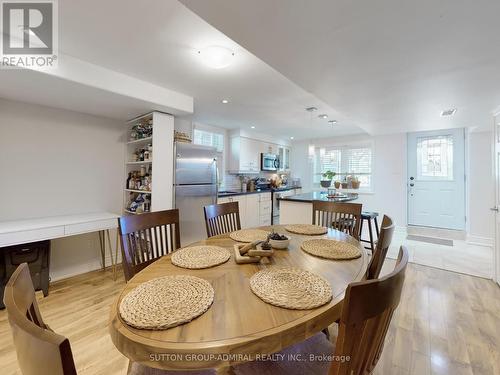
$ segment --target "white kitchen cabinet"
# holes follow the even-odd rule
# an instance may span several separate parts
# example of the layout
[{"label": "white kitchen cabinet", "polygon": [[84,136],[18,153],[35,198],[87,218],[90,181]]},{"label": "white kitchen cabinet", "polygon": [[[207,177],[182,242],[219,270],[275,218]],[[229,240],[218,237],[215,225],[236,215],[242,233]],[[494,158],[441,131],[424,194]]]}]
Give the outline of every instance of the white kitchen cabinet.
[{"label": "white kitchen cabinet", "polygon": [[231,150],[231,158],[229,162],[229,172],[251,173],[253,172],[258,173],[260,170],[260,154],[261,142],[253,139],[236,136],[231,138],[230,146]]},{"label": "white kitchen cabinet", "polygon": [[271,195],[270,191],[265,193],[247,194],[242,195],[218,198],[218,203],[220,204],[230,202],[238,202],[240,214],[240,220],[242,228],[249,228],[267,225],[271,225],[271,212],[272,206]]},{"label": "white kitchen cabinet", "polygon": [[290,168],[290,148],[286,146],[278,146],[278,153],[277,151],[280,161],[280,171],[288,171]]}]

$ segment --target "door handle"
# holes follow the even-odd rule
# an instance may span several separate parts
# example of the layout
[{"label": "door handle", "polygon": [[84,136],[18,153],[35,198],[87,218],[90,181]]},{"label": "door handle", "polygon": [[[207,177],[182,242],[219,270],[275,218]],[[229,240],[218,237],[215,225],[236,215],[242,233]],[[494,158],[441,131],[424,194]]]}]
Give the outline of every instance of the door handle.
[{"label": "door handle", "polygon": [[499,207],[497,206],[495,206],[489,209],[492,211],[499,212]]}]

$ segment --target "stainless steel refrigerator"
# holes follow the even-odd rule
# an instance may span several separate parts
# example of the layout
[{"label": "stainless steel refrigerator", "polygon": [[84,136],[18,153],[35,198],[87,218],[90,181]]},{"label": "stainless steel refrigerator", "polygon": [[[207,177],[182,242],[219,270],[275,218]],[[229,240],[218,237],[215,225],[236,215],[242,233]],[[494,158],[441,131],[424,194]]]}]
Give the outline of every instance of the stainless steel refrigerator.
[{"label": "stainless steel refrigerator", "polygon": [[174,151],[175,153],[175,164],[174,185],[173,189],[174,195],[174,206],[179,209],[180,219],[181,246],[184,246],[196,241],[206,238],[206,230],[203,207],[217,202],[217,153],[215,148],[183,143],[175,143]]}]

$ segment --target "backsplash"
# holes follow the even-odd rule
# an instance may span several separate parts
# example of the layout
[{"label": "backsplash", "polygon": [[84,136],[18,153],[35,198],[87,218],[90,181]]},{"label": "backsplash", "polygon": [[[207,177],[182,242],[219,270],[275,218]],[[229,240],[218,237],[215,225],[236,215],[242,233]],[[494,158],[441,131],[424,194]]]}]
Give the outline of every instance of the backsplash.
[{"label": "backsplash", "polygon": [[[240,175],[228,174],[226,173],[224,177],[224,182],[223,186],[221,186],[220,190],[235,191],[241,191],[241,184]],[[275,173],[267,172],[261,172],[257,174],[246,174],[243,176],[250,178],[260,177],[268,179]],[[280,175],[284,173],[279,173]]]}]

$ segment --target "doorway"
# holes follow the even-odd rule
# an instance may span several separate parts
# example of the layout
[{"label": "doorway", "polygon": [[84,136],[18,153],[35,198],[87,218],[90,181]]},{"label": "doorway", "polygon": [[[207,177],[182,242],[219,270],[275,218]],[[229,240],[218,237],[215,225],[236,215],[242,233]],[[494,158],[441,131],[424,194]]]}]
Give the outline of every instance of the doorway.
[{"label": "doorway", "polygon": [[465,195],[465,129],[450,129],[445,130],[409,133],[408,138],[408,221],[409,225],[430,227],[464,231],[466,222],[465,211],[466,202]]}]

